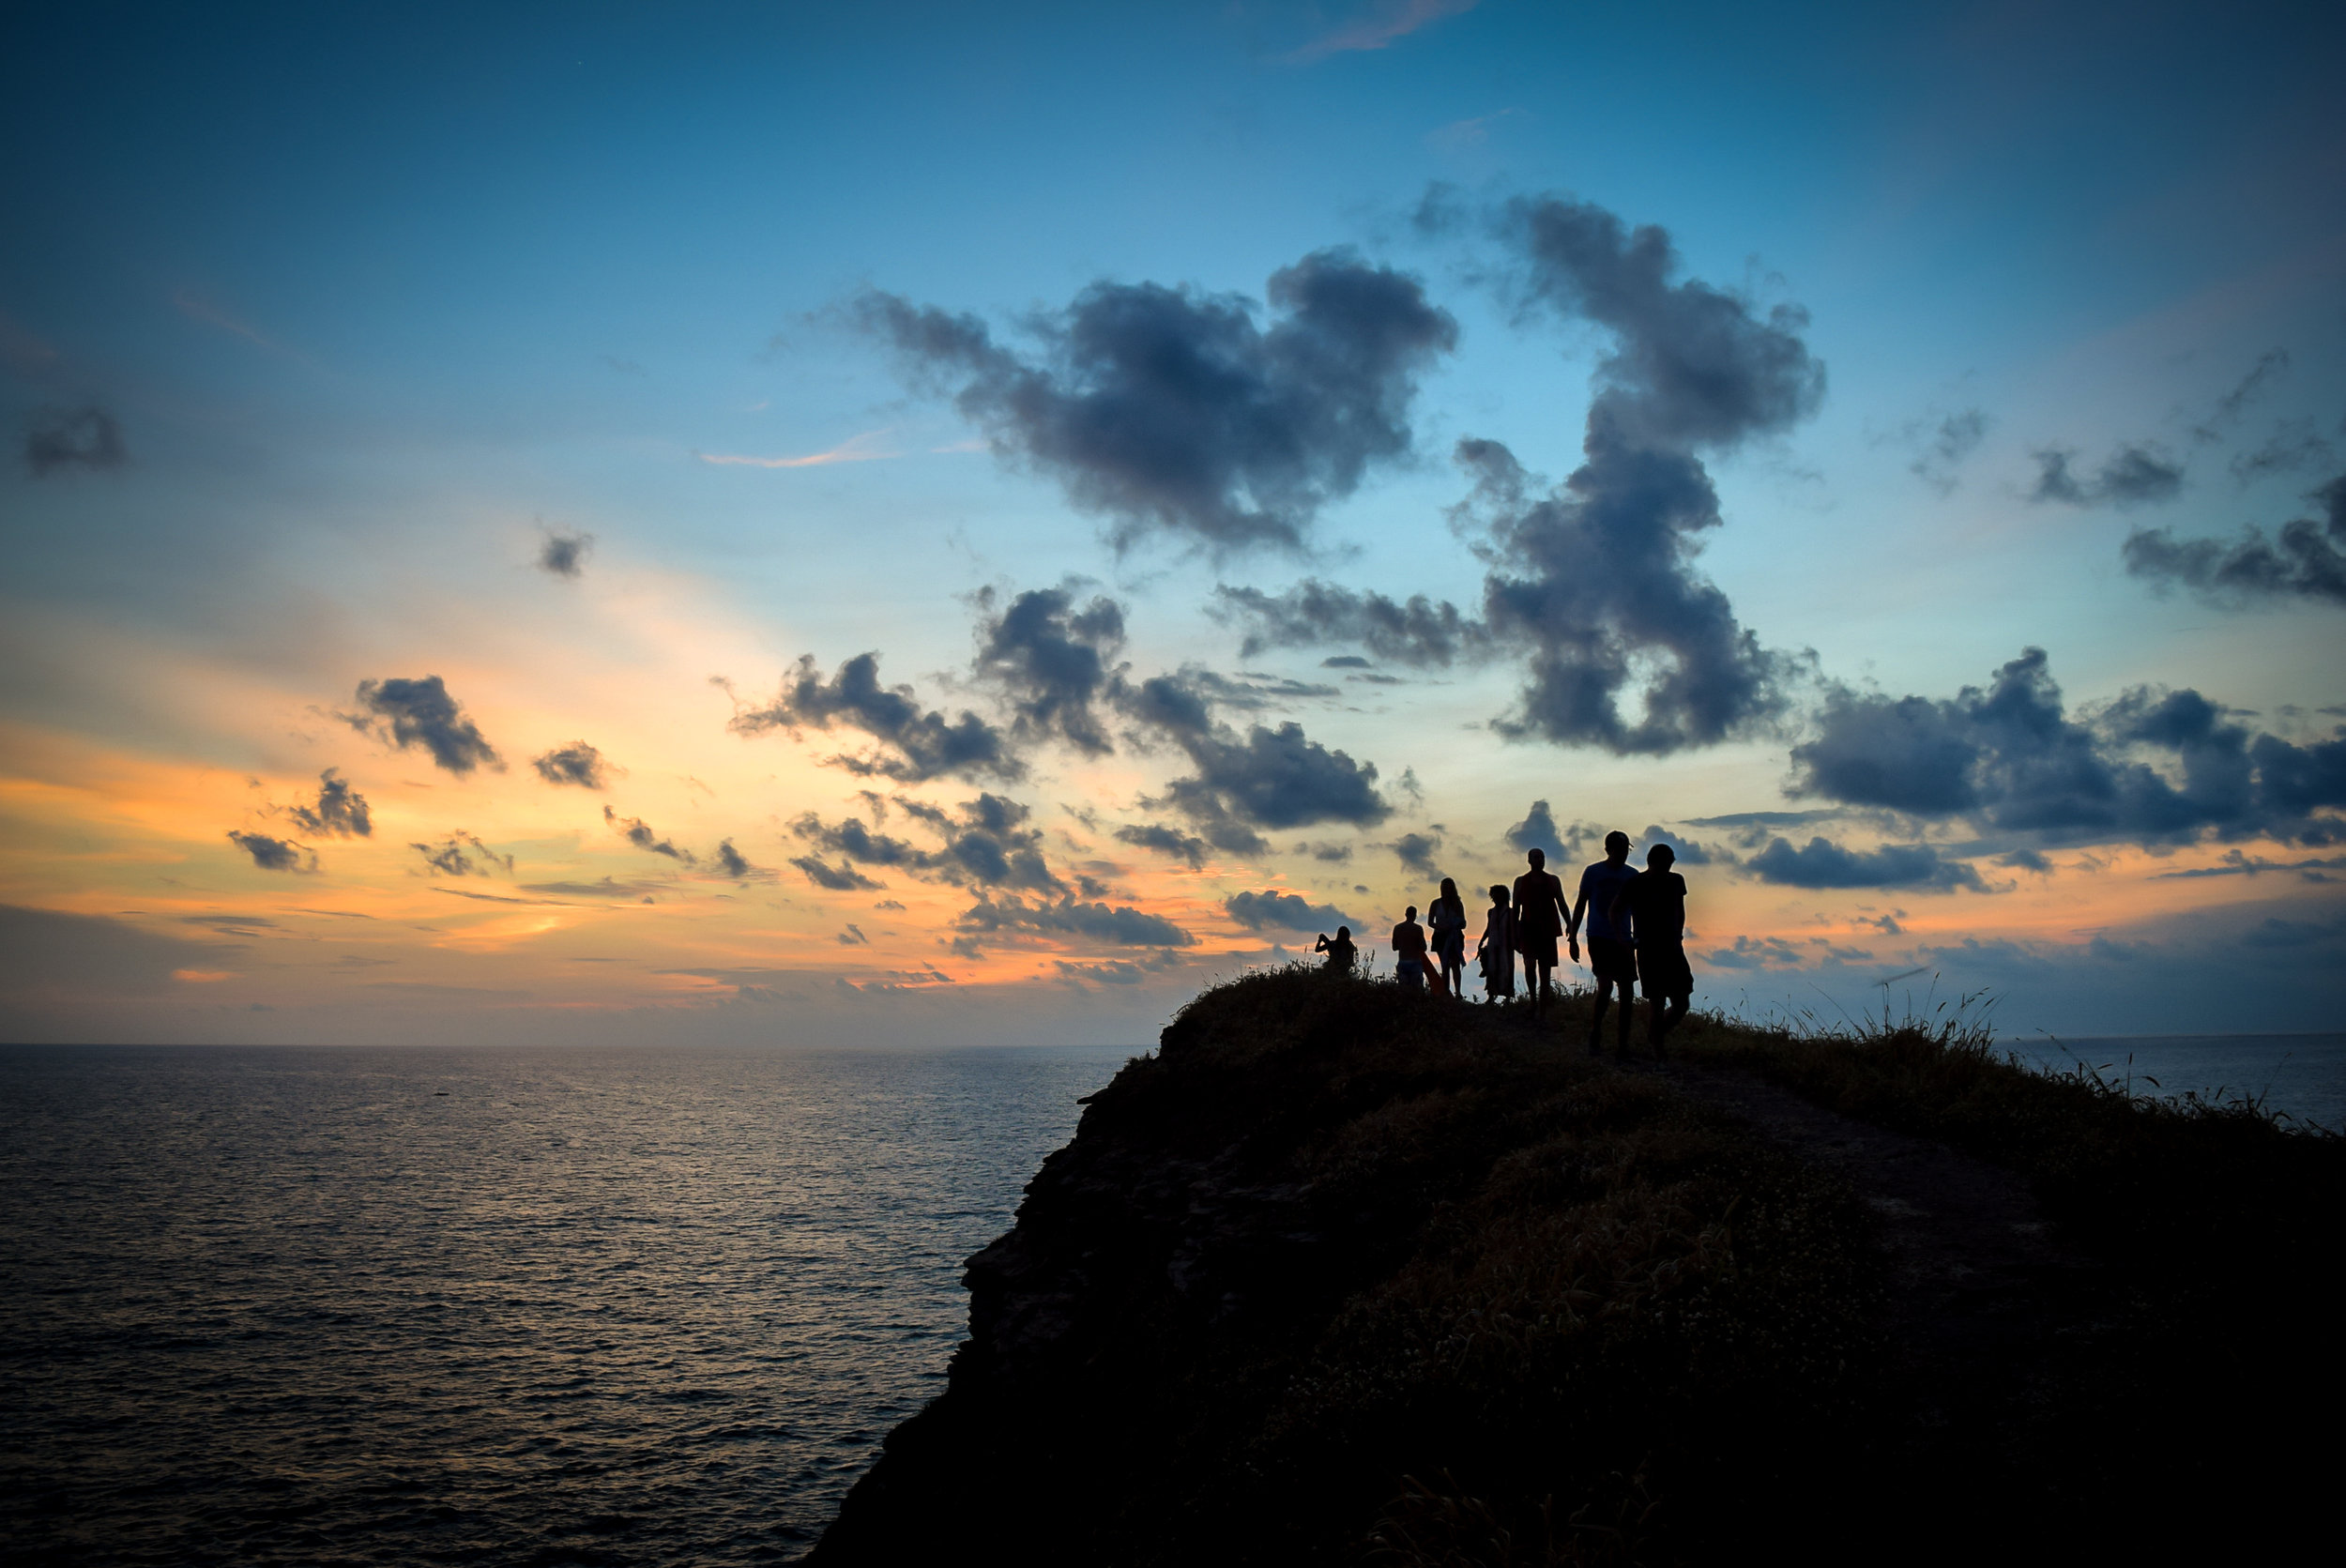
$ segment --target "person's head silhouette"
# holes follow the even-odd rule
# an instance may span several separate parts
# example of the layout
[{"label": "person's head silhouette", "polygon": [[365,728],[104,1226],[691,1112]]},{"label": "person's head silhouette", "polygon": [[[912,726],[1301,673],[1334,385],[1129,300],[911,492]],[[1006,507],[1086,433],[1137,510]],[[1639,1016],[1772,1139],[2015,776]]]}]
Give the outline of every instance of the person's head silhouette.
[{"label": "person's head silhouette", "polygon": [[1666,844],[1655,844],[1649,851],[1647,859],[1649,867],[1657,871],[1668,871],[1674,862],[1675,858],[1674,851]]},{"label": "person's head silhouette", "polygon": [[1336,936],[1338,941],[1349,941],[1348,926],[1340,924]]},{"label": "person's head silhouette", "polygon": [[1441,897],[1447,900],[1455,901],[1458,895],[1455,879],[1446,876],[1440,879],[1440,890]]},{"label": "person's head silhouette", "polygon": [[1496,904],[1506,904],[1509,899],[1509,889],[1503,884],[1493,884],[1488,890],[1492,901]]},{"label": "person's head silhouette", "polygon": [[1529,850],[1528,855],[1528,860],[1532,870],[1537,871],[1544,869],[1546,857],[1543,849],[1535,847]]},{"label": "person's head silhouette", "polygon": [[1408,906],[1405,910],[1405,921],[1414,921],[1419,913],[1416,906]]},{"label": "person's head silhouette", "polygon": [[1615,830],[1607,833],[1603,843],[1607,860],[1617,864],[1624,862],[1631,847],[1631,841],[1624,832]]}]

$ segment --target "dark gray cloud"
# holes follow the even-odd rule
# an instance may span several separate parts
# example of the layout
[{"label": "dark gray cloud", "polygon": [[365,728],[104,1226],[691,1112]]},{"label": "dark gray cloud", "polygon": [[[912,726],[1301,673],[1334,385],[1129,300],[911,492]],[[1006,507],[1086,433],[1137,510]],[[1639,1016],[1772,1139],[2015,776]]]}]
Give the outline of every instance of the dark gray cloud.
[{"label": "dark gray cloud", "polygon": [[641,818],[620,816],[607,803],[602,813],[604,820],[634,847],[647,852],[663,856],[683,864],[695,864],[697,860],[693,853],[662,837]]},{"label": "dark gray cloud", "polygon": [[715,867],[721,875],[738,881],[746,881],[757,874],[759,870],[745,859],[729,838],[721,842],[715,856]]},{"label": "dark gray cloud", "polygon": [[557,881],[523,885],[524,891],[576,897],[590,897],[648,901],[647,894],[667,890],[670,884],[662,880],[637,878],[618,879],[606,875],[594,882]]},{"label": "dark gray cloud", "polygon": [[986,432],[996,452],[1059,478],[1076,505],[1108,517],[1120,547],[1157,530],[1222,549],[1259,545],[1298,548],[1319,510],[1355,491],[1371,466],[1405,458],[1411,446],[1409,414],[1421,373],[1455,345],[1455,321],[1428,301],[1418,281],[1338,250],[1318,251],[1270,278],[1267,328],[1250,299],[1147,284],[1092,283],[1064,310],[1029,319],[1037,348],[1028,356],[998,343],[983,322],[871,291],[854,304],[857,321],[892,344],[923,382],[951,390],[959,410]]},{"label": "dark gray cloud", "polygon": [[490,850],[478,837],[460,829],[446,835],[436,843],[414,843],[409,845],[420,855],[431,872],[453,876],[488,875],[500,867],[510,875],[514,870],[514,858]]},{"label": "dark gray cloud", "polygon": [[886,689],[879,684],[876,653],[865,653],[845,661],[829,682],[821,677],[812,655],[802,656],[769,705],[738,711],[728,725],[736,733],[751,737],[779,728],[795,735],[804,728],[827,730],[841,723],[872,736],[884,749],[863,756],[835,755],[830,761],[853,773],[913,784],[950,775],[972,778],[983,774],[1013,781],[1026,771],[1002,731],[967,710],[950,722],[941,711],[923,711],[908,684]]},{"label": "dark gray cloud", "polygon": [[1043,832],[1029,825],[1030,810],[1020,803],[987,792],[950,812],[917,801],[899,799],[896,804],[942,841],[935,850],[875,831],[853,816],[831,827],[812,813],[800,817],[792,831],[814,845],[864,864],[897,867],[922,877],[965,885],[1059,894],[1066,885],[1049,867],[1042,849]]},{"label": "dark gray cloud", "polygon": [[1516,850],[1526,852],[1534,847],[1552,853],[1562,844],[1562,837],[1553,818],[1549,802],[1546,799],[1537,799],[1532,802],[1525,819],[1509,828],[1504,836],[1505,842]]},{"label": "dark gray cloud", "polygon": [[2268,833],[2291,842],[2327,845],[2346,830],[2335,814],[2346,804],[2346,736],[2302,745],[2249,730],[2196,691],[2134,691],[2083,723],[2069,717],[2042,649],[2030,648],[2000,669],[1988,688],[1966,687],[1951,699],[1889,696],[1834,687],[1818,715],[1816,735],[1792,749],[1794,792],[1920,818],[1967,817],[1985,828],[2032,834],[2050,843],[2183,843],[2212,831],[2225,838]]},{"label": "dark gray cloud", "polygon": [[2163,588],[2180,585],[2219,606],[2235,607],[2251,601],[2300,598],[2346,605],[2346,475],[2340,475],[2309,494],[2323,514],[2321,520],[2302,518],[2285,524],[2274,540],[2251,525],[2233,540],[2179,540],[2169,530],[2135,530],[2125,542],[2122,555],[2128,571]]},{"label": "dark gray cloud", "polygon": [[2316,434],[2310,419],[2295,419],[2279,422],[2257,449],[2234,454],[2229,465],[2232,474],[2244,486],[2272,476],[2299,473],[2334,464],[2338,454],[2332,444]]},{"label": "dark gray cloud", "polygon": [[360,711],[341,717],[360,733],[376,735],[397,748],[422,747],[437,767],[462,777],[483,766],[503,767],[497,754],[435,675],[415,679],[361,680],[355,694]]},{"label": "dark gray cloud", "polygon": [[1122,947],[1184,948],[1194,945],[1195,937],[1167,920],[1129,906],[1112,906],[1104,903],[1081,903],[1071,895],[1056,901],[1026,901],[1011,895],[998,899],[983,897],[958,919],[965,931],[974,934],[1021,930],[1077,936]]},{"label": "dark gray cloud", "polygon": [[1057,737],[1089,755],[1104,755],[1113,750],[1097,706],[1118,690],[1121,671],[1112,662],[1125,637],[1123,609],[1114,600],[1098,595],[1078,607],[1071,586],[1019,592],[997,614],[993,590],[981,593],[977,676],[999,685],[1012,707],[1014,735],[1022,741]]},{"label": "dark gray cloud", "polygon": [[27,425],[22,457],[30,475],[37,479],[77,470],[96,472],[115,471],[127,465],[129,460],[118,422],[101,406],[91,404],[70,410],[45,409],[33,416]]},{"label": "dark gray cloud", "polygon": [[[1252,587],[1218,586],[1212,613],[1221,620],[1245,626],[1241,655],[1250,658],[1269,648],[1348,644],[1362,647],[1380,659],[1415,667],[1446,667],[1457,662],[1484,659],[1495,652],[1489,629],[1446,601],[1438,603],[1420,594],[1403,602],[1376,592],[1352,589],[1308,578],[1275,596]],[[1333,659],[1323,662],[1328,667],[1348,667]],[[1366,667],[1367,660],[1355,658],[1350,666]]]},{"label": "dark gray cloud", "polygon": [[317,870],[316,856],[297,843],[264,834],[232,830],[225,836],[248,854],[256,867],[264,870],[296,873]]},{"label": "dark gray cloud", "polygon": [[532,766],[543,781],[553,784],[572,784],[595,790],[604,789],[611,781],[611,767],[599,750],[582,739],[558,746],[532,759]]},{"label": "dark gray cloud", "polygon": [[1259,854],[1267,847],[1254,829],[1287,830],[1330,821],[1374,827],[1391,814],[1391,806],[1377,790],[1378,769],[1308,738],[1300,724],[1288,723],[1275,728],[1253,725],[1242,738],[1226,731],[1189,738],[1182,742],[1196,770],[1194,775],[1171,781],[1165,798],[1218,845]]},{"label": "dark gray cloud", "polygon": [[583,574],[583,568],[596,542],[594,534],[581,532],[547,531],[543,540],[537,563],[541,569],[551,574],[569,580],[578,580]]},{"label": "dark gray cloud", "polygon": [[834,868],[817,856],[794,857],[789,863],[799,868],[815,886],[832,891],[869,891],[881,889],[886,885],[866,877],[846,861]]},{"label": "dark gray cloud", "polygon": [[1404,868],[1422,876],[1434,877],[1441,873],[1435,858],[1441,848],[1442,841],[1439,834],[1425,834],[1412,831],[1402,835],[1389,845]]},{"label": "dark gray cloud", "polygon": [[1679,867],[1700,866],[1712,863],[1716,859],[1732,860],[1722,853],[1717,855],[1702,844],[1655,825],[1650,825],[1634,839],[1638,845],[1649,848],[1657,844],[1668,845],[1672,850]]},{"label": "dark gray cloud", "polygon": [[1183,860],[1194,869],[1201,867],[1211,846],[1201,837],[1159,824],[1120,825],[1111,835],[1118,841]]},{"label": "dark gray cloud", "polygon": [[1331,934],[1340,925],[1358,925],[1352,918],[1330,905],[1315,905],[1297,894],[1272,890],[1260,891],[1240,891],[1225,900],[1225,909],[1236,922],[1252,930],[1283,930]]},{"label": "dark gray cloud", "polygon": [[2108,504],[2124,508],[2167,501],[2180,494],[2185,477],[2184,465],[2152,444],[2126,444],[2106,461],[2094,476],[2080,476],[2072,465],[2078,453],[2065,448],[2044,448],[2032,454],[2039,471],[2027,497],[2034,502],[2089,507]]},{"label": "dark gray cloud", "polygon": [[[1354,640],[1393,660],[1435,665],[1496,647],[1527,656],[1530,673],[1516,710],[1494,723],[1500,734],[1653,755],[1714,742],[1771,722],[1786,709],[1801,661],[1766,648],[1738,622],[1727,596],[1694,571],[1703,534],[1723,521],[1701,452],[1729,452],[1753,438],[1788,430],[1820,404],[1825,373],[1802,339],[1807,315],[1791,304],[1768,310],[1698,280],[1676,280],[1680,263],[1667,233],[1652,225],[1632,230],[1602,207],[1551,196],[1510,202],[1495,217],[1519,312],[1596,324],[1611,334],[1585,421],[1582,465],[1553,490],[1543,490],[1501,443],[1466,438],[1455,454],[1475,483],[1451,519],[1492,565],[1479,619],[1426,600],[1408,602],[1307,583],[1278,596],[1226,589],[1223,602],[1262,646]],[[1641,713],[1622,714],[1634,686]]]},{"label": "dark gray cloud", "polygon": [[1806,889],[1891,888],[1948,891],[1959,888],[1986,891],[1980,876],[1967,862],[1943,859],[1929,844],[1888,845],[1869,851],[1855,851],[1819,836],[1799,849],[1779,836],[1744,864],[1763,881]]},{"label": "dark gray cloud", "polygon": [[322,836],[368,837],[373,833],[370,804],[332,767],[322,770],[315,803],[290,806],[285,813],[306,830]]},{"label": "dark gray cloud", "polygon": [[2238,423],[2245,412],[2289,367],[2292,358],[2285,349],[2277,347],[2265,351],[2232,388],[2217,400],[2206,420],[2194,428],[2193,434],[2201,443],[2222,440],[2224,430]]}]

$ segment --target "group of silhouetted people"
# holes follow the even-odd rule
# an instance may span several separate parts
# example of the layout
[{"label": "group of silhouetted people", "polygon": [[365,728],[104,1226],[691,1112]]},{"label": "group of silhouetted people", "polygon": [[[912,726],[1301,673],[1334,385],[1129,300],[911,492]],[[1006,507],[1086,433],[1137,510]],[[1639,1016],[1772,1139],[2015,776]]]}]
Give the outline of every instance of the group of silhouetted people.
[{"label": "group of silhouetted people", "polygon": [[[1512,1000],[1516,995],[1516,957],[1523,958],[1525,992],[1536,1017],[1552,1000],[1560,938],[1578,963],[1584,935],[1595,990],[1588,1044],[1592,1052],[1601,1049],[1604,1021],[1619,990],[1618,1049],[1628,1050],[1637,989],[1641,985],[1650,1005],[1650,1038],[1656,1054],[1689,1009],[1692,973],[1683,951],[1685,882],[1672,868],[1676,854],[1666,843],[1652,845],[1643,873],[1628,865],[1629,837],[1616,830],[1605,837],[1606,858],[1585,868],[1572,901],[1538,847],[1528,851],[1529,870],[1512,885],[1494,884],[1475,954],[1488,1001]],[[1463,998],[1467,913],[1453,878],[1444,877],[1421,926],[1417,906],[1409,906],[1392,936],[1399,983]],[[1350,973],[1359,952],[1348,927],[1340,926],[1334,936],[1319,936],[1316,951],[1327,952],[1330,971]]]}]

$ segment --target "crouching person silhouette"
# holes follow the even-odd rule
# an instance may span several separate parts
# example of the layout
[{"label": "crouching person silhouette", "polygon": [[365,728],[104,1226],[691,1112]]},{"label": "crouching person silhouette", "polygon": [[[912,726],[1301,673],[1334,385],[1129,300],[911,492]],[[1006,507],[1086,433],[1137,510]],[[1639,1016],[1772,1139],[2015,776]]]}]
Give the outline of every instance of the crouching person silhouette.
[{"label": "crouching person silhouette", "polygon": [[[1649,850],[1647,871],[1631,878],[1615,900],[1613,910],[1617,923],[1625,921],[1636,947],[1638,969],[1650,1008],[1650,1040],[1657,1058],[1664,1054],[1667,1036],[1685,1016],[1690,1001],[1692,976],[1683,947],[1686,886],[1683,877],[1672,870],[1674,852],[1668,845],[1657,844]],[[1624,993],[1624,1022],[1629,1006]]]},{"label": "crouching person silhouette", "polygon": [[1322,933],[1318,938],[1314,951],[1328,953],[1325,973],[1348,976],[1352,973],[1357,956],[1357,948],[1350,936],[1348,926],[1340,925],[1333,939]]}]

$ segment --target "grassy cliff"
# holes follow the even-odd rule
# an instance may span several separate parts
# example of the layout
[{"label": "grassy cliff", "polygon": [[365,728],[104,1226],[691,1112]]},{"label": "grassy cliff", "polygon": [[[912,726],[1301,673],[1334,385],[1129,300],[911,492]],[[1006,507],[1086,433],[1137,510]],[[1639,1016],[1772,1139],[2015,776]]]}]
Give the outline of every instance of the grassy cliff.
[{"label": "grassy cliff", "polygon": [[1679,1035],[1668,1072],[1586,1057],[1581,1001],[1547,1020],[1296,969],[1254,975],[1201,995],[1088,1106],[1076,1137],[1034,1178],[1013,1230],[970,1262],[971,1330],[942,1397],[895,1432],[811,1560],[826,1565],[888,1562],[1519,1564],[1722,1560],[1765,1547],[1830,1560],[2168,1550],[2200,1537],[2232,1553],[2293,1528],[2327,1485],[2329,1446],[2306,1447],[2303,1414],[2334,1409],[2341,1363],[2329,1329],[2346,1149],[2240,1110],[2144,1108],[2093,1082],[2026,1073],[1963,1030],[1886,1027],[1808,1040],[1697,1017]]}]

